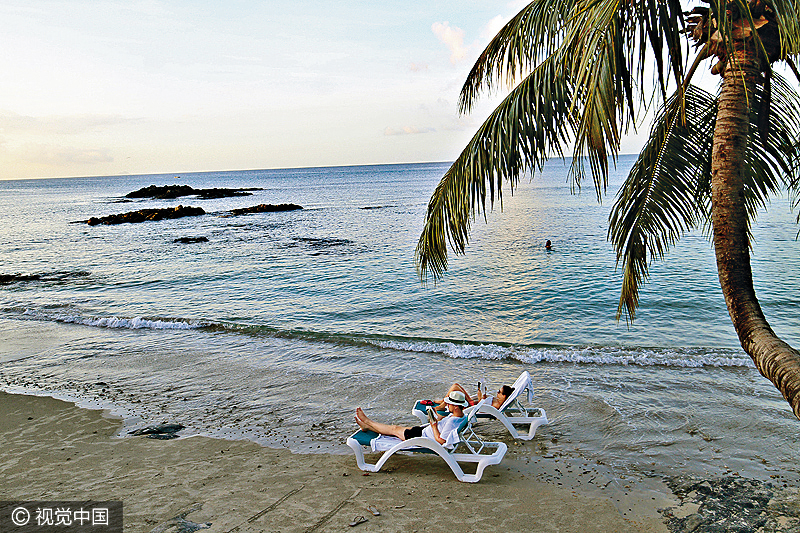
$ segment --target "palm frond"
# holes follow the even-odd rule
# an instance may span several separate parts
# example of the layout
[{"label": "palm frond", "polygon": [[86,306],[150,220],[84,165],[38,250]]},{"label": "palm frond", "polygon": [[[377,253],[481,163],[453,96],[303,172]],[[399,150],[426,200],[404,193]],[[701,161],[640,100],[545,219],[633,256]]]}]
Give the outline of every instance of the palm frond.
[{"label": "palm frond", "polygon": [[470,226],[475,214],[486,213],[487,192],[491,207],[496,199],[501,200],[503,183],[508,181],[512,191],[525,169],[539,168],[554,151],[560,156],[560,146],[568,144],[574,133],[574,122],[570,116],[571,88],[565,72],[561,67],[562,58],[553,56],[542,63],[510,93],[482,125],[439,183],[429,201],[425,224],[416,249],[416,260],[420,277],[424,280],[429,272],[437,279],[447,268],[447,244],[457,253],[463,253],[469,241]]},{"label": "palm frond", "polygon": [[[716,107],[714,96],[690,84],[686,89],[683,100],[677,92],[669,99],[656,118],[649,138],[618,194],[610,215],[609,237],[616,250],[618,264],[622,262],[623,286],[617,314],[618,318],[627,313],[625,317],[633,321],[638,303],[639,289],[647,278],[649,261],[663,255],[687,230],[693,228],[708,214],[711,144]],[[685,105],[686,123],[682,122],[682,105]]]},{"label": "palm frond", "polygon": [[[670,247],[689,229],[708,221],[710,205],[710,174],[711,146],[716,100],[712,95],[690,85],[685,96],[687,119],[685,127],[679,120],[679,94],[674,94],[656,119],[651,135],[619,193],[610,215],[609,237],[616,250],[618,264],[622,262],[623,282],[617,315],[633,321],[638,303],[638,291],[647,278],[650,261],[662,258]],[[751,127],[744,167],[744,193],[749,228],[757,213],[783,186],[800,193],[800,95],[781,77],[773,72],[768,134],[763,139],[757,135],[761,102],[766,98],[765,88],[759,84],[751,101]]]},{"label": "palm frond", "polygon": [[800,138],[800,96],[778,73],[772,73],[771,90],[761,85],[757,86],[751,111],[751,133],[762,132],[760,112],[767,104],[769,125],[766,136],[749,135],[745,163],[745,203],[748,214],[748,227],[755,218],[758,210],[766,206],[770,198],[779,192],[782,186],[792,189],[791,184],[798,181],[797,153],[797,143]]},{"label": "palm frond", "polygon": [[683,85],[683,52],[687,42],[682,36],[685,26],[683,7],[678,0],[670,0],[666,2],[659,0],[648,0],[633,5],[637,12],[637,19],[643,22],[642,34],[636,47],[630,49],[639,50],[638,73],[639,82],[642,87],[646,85],[645,75],[653,71],[647,57],[647,52],[652,53],[656,63],[655,75],[664,100],[666,100],[667,76],[667,69],[664,58],[666,53],[669,68],[678,86]]},{"label": "palm frond", "polygon": [[[581,65],[578,70],[581,75],[576,82],[576,89],[573,107],[575,114],[580,113],[569,177],[574,187],[579,187],[584,178],[584,157],[588,158],[598,200],[602,198],[607,185],[609,155],[618,153],[621,138],[618,122],[624,112],[624,89],[617,83],[615,37],[618,32],[619,18],[612,18],[606,40],[595,43],[596,52],[591,59],[594,63],[592,67]],[[586,61],[589,54],[585,54],[581,62]]]},{"label": "palm frond", "polygon": [[[684,28],[683,11],[678,1],[647,0],[642,2],[621,2],[617,0],[595,0],[585,3],[583,16],[571,19],[563,40],[572,50],[571,74],[575,88],[574,111],[581,116],[569,177],[574,187],[579,187],[585,177],[584,158],[588,158],[598,200],[602,198],[607,181],[609,159],[618,153],[621,134],[635,123],[636,105],[648,107],[644,89],[649,82],[645,79],[646,73],[652,72],[652,58],[656,58],[658,83],[663,91],[671,68],[672,75],[681,87],[684,72],[681,37]],[[668,68],[660,58],[665,51],[670,59]],[[640,50],[639,55],[631,54],[631,50]]]},{"label": "palm frond", "polygon": [[[423,280],[429,272],[439,278],[447,268],[447,244],[457,253],[463,253],[468,242],[471,223],[477,213],[486,213],[486,198],[492,206],[496,198],[502,200],[502,185],[508,180],[512,191],[521,173],[539,166],[554,153],[560,155],[567,144],[574,140],[572,166],[569,175],[574,187],[579,187],[585,176],[584,162],[588,160],[598,199],[602,198],[607,182],[609,159],[617,154],[627,117],[633,122],[635,76],[644,76],[645,66],[636,64],[629,51],[647,46],[645,39],[655,40],[671,52],[683,21],[677,0],[669,0],[664,8],[658,0],[646,0],[653,23],[648,31],[636,32],[638,18],[645,15],[636,4],[612,0],[534,0],[509,22],[487,48],[473,68],[461,94],[462,112],[470,108],[479,90],[491,87],[502,75],[511,76],[539,61],[531,74],[518,85],[484,123],[438,185],[429,203],[425,225],[416,250],[418,270]],[[680,61],[672,65],[677,77],[682,74]]]},{"label": "palm frond", "polygon": [[[746,162],[747,173],[745,177],[745,199],[750,219],[754,219],[758,209],[766,205],[770,198],[784,186],[793,198],[792,208],[800,207],[800,94],[782,77],[773,71],[772,78],[769,136],[758,146],[752,146],[748,152]],[[764,97],[758,92],[755,99],[759,100]],[[753,143],[752,137],[749,144]]]},{"label": "palm frond", "polygon": [[[512,80],[559,50],[568,49],[571,57],[575,58],[573,75],[579,88],[583,82],[581,78],[591,77],[591,66],[595,64],[598,44],[610,38],[614,38],[615,82],[620,85],[619,92],[625,95],[630,111],[634,106],[635,92],[633,79],[639,79],[638,89],[648,85],[646,76],[654,72],[652,64],[654,58],[657,65],[655,74],[663,92],[666,86],[669,70],[678,83],[682,83],[683,69],[683,49],[687,46],[681,35],[684,29],[683,10],[679,0],[647,0],[640,2],[623,2],[619,0],[533,0],[502,28],[482,53],[471,70],[461,90],[459,102],[460,112],[465,113],[471,110],[481,90],[492,91],[500,80]],[[617,26],[613,34],[608,32],[612,23]],[[630,50],[638,50],[639,55],[633,54]],[[668,65],[663,61],[666,54]]]},{"label": "palm frond", "polygon": [[779,30],[781,46],[783,53],[783,57],[800,54],[800,1],[796,0],[772,0],[768,3],[776,15],[776,21],[779,26]]},{"label": "palm frond", "polygon": [[501,29],[481,54],[471,70],[461,90],[459,101],[459,109],[462,114],[470,111],[481,90],[493,91],[496,83],[503,79],[512,80],[518,75],[524,72],[529,72],[538,61],[550,56],[558,47],[565,22],[578,0],[534,0],[524,8]]}]

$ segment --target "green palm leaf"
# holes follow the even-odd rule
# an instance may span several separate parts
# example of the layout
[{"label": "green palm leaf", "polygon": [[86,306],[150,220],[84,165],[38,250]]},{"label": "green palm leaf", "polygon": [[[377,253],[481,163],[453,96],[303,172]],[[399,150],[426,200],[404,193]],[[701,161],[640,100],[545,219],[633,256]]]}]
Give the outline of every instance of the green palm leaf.
[{"label": "green palm leaf", "polygon": [[459,108],[462,114],[469,112],[481,90],[492,91],[501,79],[512,80],[523,72],[531,71],[537,62],[549,56],[558,49],[564,22],[577,1],[551,0],[536,0],[524,8],[499,31],[479,57],[470,72],[462,88],[459,101]]},{"label": "green palm leaf", "polygon": [[[638,290],[648,277],[649,261],[662,258],[670,247],[687,231],[708,220],[710,205],[710,181],[711,141],[717,101],[712,95],[690,85],[685,94],[686,126],[680,121],[680,99],[676,93],[667,103],[656,120],[649,139],[619,192],[609,218],[609,237],[617,253],[618,264],[622,262],[623,282],[617,316],[633,320],[638,303]],[[758,209],[765,206],[784,184],[798,183],[797,140],[800,135],[800,98],[781,76],[773,74],[770,126],[766,138],[750,134],[745,162],[744,191],[749,223],[755,219]],[[758,132],[759,106],[766,105],[764,88],[758,88],[753,96],[751,115],[751,131]]]},{"label": "green palm leaf", "polygon": [[[752,135],[749,141],[750,147],[747,156],[747,170],[751,171],[746,175],[745,190],[745,200],[751,220],[755,218],[757,210],[767,204],[770,197],[778,193],[784,186],[793,198],[792,208],[800,207],[800,95],[779,74],[773,73],[770,103],[770,119],[769,136],[762,144]],[[759,91],[757,105],[766,105],[761,103],[763,96]],[[755,120],[751,115],[751,125]]]},{"label": "green palm leaf", "polygon": [[540,167],[546,159],[552,155],[551,147],[558,151],[560,146],[569,142],[575,130],[574,121],[570,114],[571,100],[571,88],[557,57],[551,57],[543,63],[514,89],[485,121],[439,183],[429,201],[425,224],[416,249],[416,258],[420,277],[424,279],[428,272],[439,278],[447,268],[447,246],[448,242],[456,253],[463,253],[469,240],[469,230],[475,214],[486,213],[487,191],[490,205],[494,204],[495,199],[502,200],[502,184],[508,180],[512,191],[524,170]]},{"label": "green palm leaf", "polygon": [[800,52],[800,1],[796,0],[771,0],[769,4],[776,14],[776,21],[779,26],[779,30],[781,45],[783,51],[782,58],[789,56],[797,56]]},{"label": "green palm leaf", "polygon": [[[751,134],[748,140],[745,170],[745,201],[750,221],[754,220],[758,210],[766,206],[770,198],[780,192],[781,186],[791,189],[791,184],[797,181],[798,170],[797,163],[797,143],[800,138],[800,97],[782,77],[773,72],[770,92],[766,93],[764,87],[757,87],[751,114]],[[766,138],[758,136],[758,116],[761,109],[766,106],[769,110],[769,125]]]},{"label": "green palm leaf", "polygon": [[[649,261],[664,254],[685,232],[707,216],[709,190],[711,145],[715,112],[715,98],[708,93],[690,84],[686,91],[683,103],[678,93],[672,96],[656,118],[649,138],[618,194],[610,215],[609,237],[616,250],[618,263],[622,262],[623,280],[622,292],[617,314],[618,318],[624,313],[633,321],[638,303],[638,290],[647,278]],[[682,122],[682,105],[685,106],[686,122]]]},{"label": "green palm leaf", "polygon": [[[664,93],[667,77],[663,55],[667,54],[672,74],[680,84],[683,74],[682,45],[683,13],[679,0],[647,0],[640,2],[622,2],[618,0],[534,0],[508,22],[482,53],[465,82],[460,95],[460,108],[463,113],[470,110],[481,89],[492,90],[502,77],[511,80],[523,70],[553,57],[562,58],[572,89],[572,111],[577,120],[573,164],[569,176],[574,187],[579,188],[586,174],[583,157],[587,155],[598,198],[603,194],[607,180],[609,155],[618,152],[621,133],[626,131],[635,118],[634,86],[642,87],[649,84],[645,74],[652,72],[652,63],[655,58],[658,83]],[[638,57],[629,50],[640,50]]]},{"label": "green palm leaf", "polygon": [[[677,42],[682,23],[682,13],[676,1],[645,0],[642,4],[607,0],[535,0],[506,25],[492,42],[473,68],[461,94],[461,110],[469,109],[479,89],[490,87],[503,76],[511,76],[539,61],[537,66],[505,99],[483,124],[438,185],[429,202],[425,225],[416,250],[418,270],[424,280],[429,271],[437,278],[447,269],[447,244],[457,253],[463,253],[468,242],[471,223],[476,214],[485,213],[487,195],[491,206],[502,197],[502,185],[508,180],[512,193],[521,173],[540,167],[552,154],[562,156],[564,148],[573,143],[573,158],[569,175],[573,185],[579,187],[586,174],[584,163],[588,160],[598,199],[607,185],[609,159],[618,152],[621,135],[634,116],[633,75],[644,77],[645,54],[635,63],[626,50],[646,48],[647,41],[669,49],[676,78],[682,71]],[[646,31],[636,32],[629,20],[650,17],[651,23]]]}]

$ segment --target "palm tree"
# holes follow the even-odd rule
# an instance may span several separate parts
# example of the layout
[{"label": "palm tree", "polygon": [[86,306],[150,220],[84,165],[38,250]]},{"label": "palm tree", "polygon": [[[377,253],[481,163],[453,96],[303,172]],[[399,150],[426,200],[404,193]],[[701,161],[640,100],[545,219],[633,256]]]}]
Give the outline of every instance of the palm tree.
[{"label": "palm tree", "polygon": [[[793,59],[800,55],[800,0],[703,0],[690,11],[678,0],[534,0],[506,24],[479,57],[460,92],[460,112],[469,112],[480,91],[491,91],[502,81],[520,80],[483,124],[442,179],[431,197],[415,256],[422,280],[430,273],[437,279],[446,271],[448,241],[455,252],[464,254],[472,221],[498,200],[502,200],[502,185],[517,186],[521,174],[539,169],[550,156],[561,156],[572,146],[571,180],[577,188],[590,173],[599,200],[606,190],[609,160],[618,154],[621,136],[637,124],[637,118],[653,106],[659,105],[649,138],[617,196],[609,219],[609,236],[624,274],[617,318],[635,319],[639,287],[647,280],[649,262],[660,258],[686,232],[701,225],[711,229],[722,292],[742,346],[761,373],[775,384],[800,419],[800,354],[774,334],[764,317],[754,291],[749,257],[750,225],[759,207],[784,188],[794,196],[793,208],[800,204],[800,95],[771,68],[777,61],[788,66],[800,81]],[[694,71],[705,62],[713,63],[711,71],[722,78],[716,95],[690,84]]]}]

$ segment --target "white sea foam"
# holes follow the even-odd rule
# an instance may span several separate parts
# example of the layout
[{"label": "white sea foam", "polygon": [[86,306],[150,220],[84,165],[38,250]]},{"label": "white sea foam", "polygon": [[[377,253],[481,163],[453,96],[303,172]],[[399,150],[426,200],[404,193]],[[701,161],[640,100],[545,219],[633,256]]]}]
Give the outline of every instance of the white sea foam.
[{"label": "white sea foam", "polygon": [[552,363],[567,363],[621,365],[687,367],[695,368],[707,366],[720,367],[754,367],[752,361],[746,354],[733,351],[692,348],[651,349],[599,346],[569,347],[543,347],[503,346],[492,344],[461,344],[449,342],[387,340],[389,341],[369,341],[377,346],[401,351],[439,353],[449,357],[470,359],[477,358],[492,360],[511,359],[530,364],[543,362]]},{"label": "white sea foam", "polygon": [[165,330],[169,329],[184,330],[203,328],[204,324],[192,321],[177,319],[172,320],[152,319],[140,317],[127,318],[113,317],[88,317],[65,314],[50,314],[28,309],[22,314],[37,320],[52,321],[64,323],[70,323],[96,327],[126,329],[146,329]]}]

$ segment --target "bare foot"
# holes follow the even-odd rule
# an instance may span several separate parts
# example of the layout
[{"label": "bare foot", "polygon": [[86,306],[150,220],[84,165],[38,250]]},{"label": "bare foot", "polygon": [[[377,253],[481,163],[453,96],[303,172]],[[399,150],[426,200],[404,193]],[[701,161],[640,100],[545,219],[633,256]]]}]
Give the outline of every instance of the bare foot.
[{"label": "bare foot", "polygon": [[355,416],[355,420],[358,425],[363,429],[368,429],[367,422],[368,418],[367,417],[361,408],[357,408]]}]

